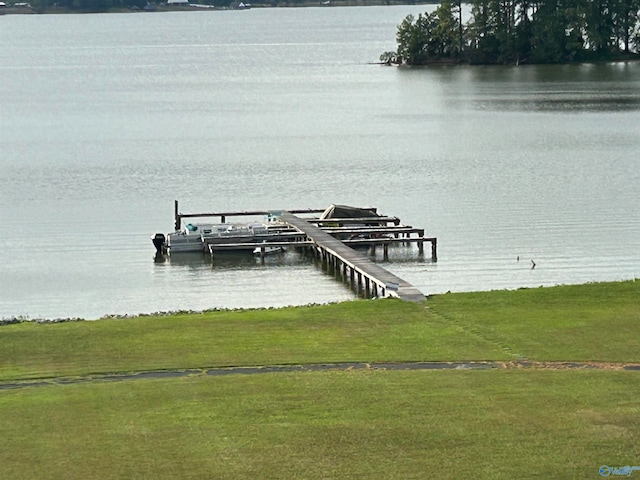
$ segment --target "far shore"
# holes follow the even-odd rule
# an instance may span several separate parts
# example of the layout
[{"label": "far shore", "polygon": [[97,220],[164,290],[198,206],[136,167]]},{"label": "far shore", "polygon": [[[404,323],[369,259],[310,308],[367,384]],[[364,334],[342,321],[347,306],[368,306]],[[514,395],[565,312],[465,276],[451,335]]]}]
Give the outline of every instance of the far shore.
[{"label": "far shore", "polygon": [[408,5],[412,6],[437,4],[437,1],[423,1],[411,2],[395,0],[331,0],[327,1],[315,0],[303,0],[301,1],[279,1],[272,3],[258,3],[250,2],[250,8],[219,7],[212,5],[194,3],[189,5],[172,5],[150,3],[148,8],[123,8],[104,10],[94,10],[72,9],[60,7],[55,7],[40,9],[29,6],[16,7],[12,6],[0,7],[0,15],[51,14],[75,14],[98,13],[145,13],[178,11],[182,12],[205,11],[236,10],[246,10],[258,8],[271,8],[332,7],[373,6],[395,6]]}]

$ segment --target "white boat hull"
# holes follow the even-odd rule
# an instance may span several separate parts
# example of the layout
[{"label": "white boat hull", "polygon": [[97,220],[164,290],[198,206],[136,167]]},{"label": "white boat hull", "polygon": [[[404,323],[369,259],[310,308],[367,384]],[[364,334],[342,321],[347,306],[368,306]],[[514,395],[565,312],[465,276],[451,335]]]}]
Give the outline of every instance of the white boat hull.
[{"label": "white boat hull", "polygon": [[268,255],[272,255],[284,252],[284,248],[280,246],[267,246],[263,247],[257,247],[253,250],[253,254],[257,256]]},{"label": "white boat hull", "polygon": [[[241,244],[245,243],[253,244],[272,239],[277,235],[277,228],[282,228],[281,224],[277,226],[274,234],[274,224],[255,223],[243,224],[234,224],[225,223],[221,224],[187,224],[184,229],[168,234],[166,238],[166,244],[158,245],[158,241],[153,241],[159,252],[162,248],[167,253],[205,252],[208,245]],[[249,245],[246,250],[253,251],[255,245]],[[162,234],[156,234],[156,238],[162,236]],[[241,246],[236,250],[244,250]]]}]

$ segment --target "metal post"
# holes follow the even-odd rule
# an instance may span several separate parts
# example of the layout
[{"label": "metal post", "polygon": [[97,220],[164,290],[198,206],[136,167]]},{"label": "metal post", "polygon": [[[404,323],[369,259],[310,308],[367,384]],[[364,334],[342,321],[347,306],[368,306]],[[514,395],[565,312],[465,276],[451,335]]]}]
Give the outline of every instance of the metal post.
[{"label": "metal post", "polygon": [[181,217],[179,213],[178,200],[174,200],[174,212],[175,230],[178,231],[181,229]]}]

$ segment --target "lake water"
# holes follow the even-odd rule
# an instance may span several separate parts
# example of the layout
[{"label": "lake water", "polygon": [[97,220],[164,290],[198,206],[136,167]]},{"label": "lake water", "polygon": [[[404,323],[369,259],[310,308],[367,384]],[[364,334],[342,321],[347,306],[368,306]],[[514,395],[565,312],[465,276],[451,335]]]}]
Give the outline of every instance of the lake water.
[{"label": "lake water", "polygon": [[381,52],[395,49],[395,30],[405,16],[434,8],[423,6],[271,9],[144,14],[0,16],[0,317],[59,318],[129,314],[184,309],[262,307],[339,301],[354,298],[352,291],[293,253],[262,265],[252,260],[209,262],[199,256],[155,263],[151,234],[172,231],[174,198],[185,212],[326,207],[333,203],[375,207],[439,238],[439,261],[416,260],[415,250],[395,249],[385,267],[429,294],[630,279],[640,276],[640,63],[593,65],[403,69],[375,65]]}]

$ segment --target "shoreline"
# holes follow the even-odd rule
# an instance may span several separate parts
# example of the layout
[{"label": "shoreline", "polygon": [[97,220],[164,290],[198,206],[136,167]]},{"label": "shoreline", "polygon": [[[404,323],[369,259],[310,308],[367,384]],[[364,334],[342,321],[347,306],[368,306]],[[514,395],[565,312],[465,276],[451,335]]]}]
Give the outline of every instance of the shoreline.
[{"label": "shoreline", "polygon": [[[104,320],[131,320],[155,317],[172,317],[184,315],[201,315],[213,313],[218,313],[275,311],[289,309],[304,309],[323,306],[347,304],[359,301],[367,301],[361,298],[353,300],[323,303],[311,303],[303,305],[280,307],[229,308],[213,308],[201,310],[194,310],[186,309],[180,310],[133,313],[129,314],[107,314],[95,319],[90,319],[79,317],[54,318],[46,317],[34,318],[19,315],[0,318],[0,329],[5,326],[21,324],[55,324],[81,322],[98,322]],[[511,290],[507,289],[470,292],[452,292],[436,294],[426,296],[422,304],[427,304],[430,299],[450,295],[479,294],[497,292],[511,292],[542,289],[551,290],[566,287],[583,287],[591,285],[599,285],[634,283],[640,279],[632,278],[613,281],[596,281],[579,284],[561,284],[553,286],[523,287]],[[387,299],[381,298],[368,301],[383,301]]]},{"label": "shoreline", "polygon": [[220,7],[215,5],[195,4],[180,6],[169,6],[165,4],[150,3],[148,8],[121,8],[104,10],[86,9],[72,9],[60,7],[52,7],[40,9],[29,6],[8,6],[0,8],[0,15],[65,14],[134,13],[181,12],[212,11],[245,10],[265,8],[297,8],[320,7],[324,8],[339,7],[395,6],[405,6],[437,5],[437,1],[421,1],[415,2],[396,0],[334,0],[324,1],[318,0],[280,1],[273,3],[250,3],[251,7],[247,8]]}]

